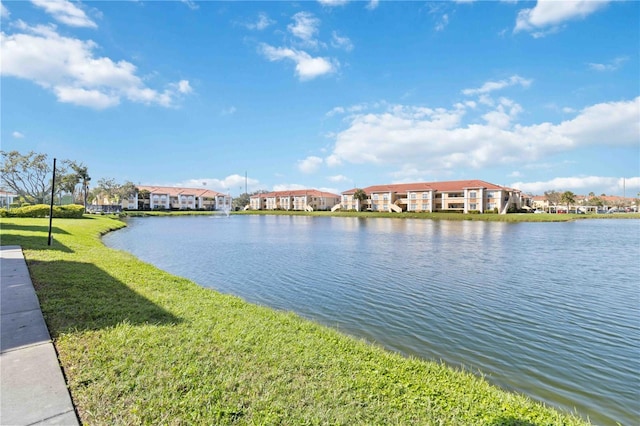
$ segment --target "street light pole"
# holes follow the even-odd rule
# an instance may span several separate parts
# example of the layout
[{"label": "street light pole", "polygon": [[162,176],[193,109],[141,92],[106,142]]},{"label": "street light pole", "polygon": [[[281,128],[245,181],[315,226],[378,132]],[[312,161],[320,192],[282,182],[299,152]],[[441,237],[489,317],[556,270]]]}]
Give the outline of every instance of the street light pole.
[{"label": "street light pole", "polygon": [[52,242],[52,224],[53,212],[53,208],[55,189],[56,162],[56,158],[54,158],[53,163],[53,167],[52,188],[51,193],[50,210],[49,219],[48,242],[48,246],[51,246]]}]

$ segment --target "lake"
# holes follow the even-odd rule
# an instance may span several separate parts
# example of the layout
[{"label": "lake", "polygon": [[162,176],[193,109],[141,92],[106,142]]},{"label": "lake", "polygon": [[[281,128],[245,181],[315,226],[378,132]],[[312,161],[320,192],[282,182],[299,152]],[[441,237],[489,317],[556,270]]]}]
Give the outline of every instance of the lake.
[{"label": "lake", "polygon": [[225,293],[236,295],[248,301],[292,312],[406,355],[439,361],[484,375],[487,380],[505,389],[527,394],[532,398],[591,419],[594,424],[636,425],[640,416],[640,220],[593,219],[562,223],[512,223],[407,219],[253,215],[130,218],[128,227],[103,237],[106,246],[125,250],[164,270]]}]

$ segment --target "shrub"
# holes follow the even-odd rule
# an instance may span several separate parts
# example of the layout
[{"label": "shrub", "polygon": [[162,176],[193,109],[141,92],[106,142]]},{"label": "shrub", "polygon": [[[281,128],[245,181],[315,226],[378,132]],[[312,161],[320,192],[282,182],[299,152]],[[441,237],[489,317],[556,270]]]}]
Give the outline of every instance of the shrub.
[{"label": "shrub", "polygon": [[84,213],[84,207],[81,205],[73,204],[68,205],[60,206],[54,206],[54,217],[61,218],[82,218]]},{"label": "shrub", "polygon": [[[50,206],[45,204],[37,204],[35,205],[30,205],[14,209],[4,213],[2,217],[20,217],[39,218],[48,217],[50,212]],[[84,211],[84,207],[80,205],[71,204],[73,205],[58,206],[54,206],[53,211],[53,218],[82,218]]]}]

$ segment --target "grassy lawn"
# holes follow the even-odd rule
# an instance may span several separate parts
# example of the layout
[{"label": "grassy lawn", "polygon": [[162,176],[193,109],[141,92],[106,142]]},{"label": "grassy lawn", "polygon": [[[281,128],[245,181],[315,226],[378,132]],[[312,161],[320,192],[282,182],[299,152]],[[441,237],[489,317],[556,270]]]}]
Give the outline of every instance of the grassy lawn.
[{"label": "grassy lawn", "polygon": [[200,287],[191,281],[170,275],[123,252],[104,247],[99,235],[124,226],[120,221],[104,216],[87,216],[83,219],[54,219],[54,241],[51,247],[46,246],[48,219],[0,219],[1,245],[21,245],[78,412],[84,424],[195,424],[308,425],[312,424],[511,425],[573,425],[586,424],[577,417],[548,408],[523,396],[506,392],[469,373],[455,370],[435,362],[406,358],[288,313],[246,303],[240,299]]}]

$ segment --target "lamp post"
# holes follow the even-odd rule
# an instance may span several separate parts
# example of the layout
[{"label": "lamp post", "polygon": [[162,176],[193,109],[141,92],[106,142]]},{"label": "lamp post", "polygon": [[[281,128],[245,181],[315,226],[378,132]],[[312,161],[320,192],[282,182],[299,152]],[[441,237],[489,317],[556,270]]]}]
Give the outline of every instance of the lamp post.
[{"label": "lamp post", "polygon": [[52,242],[52,227],[53,209],[55,189],[56,162],[56,158],[54,158],[53,161],[53,166],[52,187],[50,205],[49,225],[48,236],[48,246],[51,246]]}]

